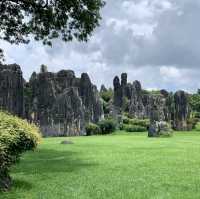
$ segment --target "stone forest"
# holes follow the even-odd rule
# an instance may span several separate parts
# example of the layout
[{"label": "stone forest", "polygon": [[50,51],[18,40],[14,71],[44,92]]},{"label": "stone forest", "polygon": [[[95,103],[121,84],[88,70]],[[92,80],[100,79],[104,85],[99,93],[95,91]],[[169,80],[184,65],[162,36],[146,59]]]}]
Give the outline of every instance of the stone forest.
[{"label": "stone forest", "polygon": [[0,199],[200,199],[200,60],[199,55],[200,49],[198,20],[200,16],[200,1],[189,0],[32,0],[0,0]]},{"label": "stone forest", "polygon": [[142,89],[141,83],[137,80],[132,83],[127,82],[127,73],[122,73],[120,79],[117,75],[113,80],[113,89],[109,90],[113,93],[111,98],[106,103],[100,94],[108,91],[103,84],[100,91],[92,83],[87,73],[83,73],[80,77],[76,77],[74,71],[68,70],[62,70],[56,73],[49,72],[46,65],[42,65],[39,73],[33,72],[29,81],[24,80],[20,66],[14,64],[12,65],[0,65],[0,105],[1,109],[8,111],[18,116],[36,124],[40,127],[43,136],[77,136],[86,135],[86,125],[89,123],[97,123],[106,117],[111,117],[120,124],[124,113],[136,119],[150,119],[150,124],[148,127],[150,136],[154,136],[156,129],[154,128],[155,122],[166,122],[170,124],[173,129],[178,131],[191,130],[191,126],[188,122],[190,118],[190,109],[187,92],[179,91],[175,93],[171,93],[165,90],[153,93]]}]

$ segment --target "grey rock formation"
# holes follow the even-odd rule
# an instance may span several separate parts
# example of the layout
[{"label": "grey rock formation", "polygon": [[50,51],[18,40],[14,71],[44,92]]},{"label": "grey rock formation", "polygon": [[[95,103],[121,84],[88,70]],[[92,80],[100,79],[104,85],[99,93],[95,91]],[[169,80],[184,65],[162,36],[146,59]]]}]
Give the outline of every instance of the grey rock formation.
[{"label": "grey rock formation", "polygon": [[[143,90],[139,81],[135,81],[131,84],[127,82],[127,74],[123,73],[121,76],[121,85],[119,78],[115,77],[113,82],[114,86],[114,101],[113,112],[116,114],[120,114],[124,111],[128,111],[130,116],[141,119],[148,118],[151,120],[151,123],[165,121],[172,124],[173,128],[177,130],[187,130],[187,120],[190,114],[189,109],[189,102],[187,96],[187,94],[182,91],[180,91],[175,94],[169,93],[165,90],[161,90],[160,92],[152,93]],[[128,110],[125,110],[123,105],[124,105],[125,100],[128,105]]]},{"label": "grey rock formation", "polygon": [[183,91],[177,91],[174,95],[174,109],[175,107],[174,114],[173,123],[174,129],[179,130],[187,130],[187,120],[189,117],[190,110],[188,100],[188,94]]},{"label": "grey rock formation", "polygon": [[24,81],[22,76],[22,72],[19,65],[13,64],[11,65],[0,65],[0,109],[6,110],[18,116],[23,117],[24,111],[24,106],[23,91],[23,87]]},{"label": "grey rock formation", "polygon": [[141,85],[139,81],[134,81],[131,88],[131,96],[130,101],[129,114],[133,116],[133,117],[140,118],[145,118],[146,116],[145,107],[143,103],[143,95]]},{"label": "grey rock formation", "polygon": [[118,76],[116,76],[113,81],[114,90],[114,94],[113,105],[114,105],[116,109],[120,109],[122,107],[123,101],[123,91],[122,87],[120,83],[120,80]]},{"label": "grey rock formation", "polygon": [[107,92],[108,91],[106,87],[104,86],[106,85],[101,85],[100,92]]},{"label": "grey rock formation", "polygon": [[159,121],[161,122],[156,121],[154,122],[152,122],[149,127],[148,130],[148,137],[168,137],[172,136],[173,130],[171,128],[170,124],[164,121]]},{"label": "grey rock formation", "polygon": [[33,73],[29,82],[29,88],[31,92],[30,103],[28,107],[31,109],[25,111],[29,114],[28,118],[32,121],[39,124],[45,136],[68,136],[85,135],[85,124],[89,122],[98,122],[103,116],[103,109],[97,89],[91,82],[89,76],[85,73],[81,74],[81,78],[76,78],[74,72],[70,70],[63,70],[56,73],[47,72],[47,68],[46,70],[41,69],[41,71],[39,74]]},{"label": "grey rock formation", "polygon": [[[80,78],[76,77],[73,71],[69,70],[62,70],[57,73],[48,72],[47,68],[44,64],[41,67],[40,73],[33,73],[28,83],[24,81],[22,76],[22,72],[19,66],[15,64],[12,65],[0,65],[0,109],[6,110],[14,114],[27,119],[32,122],[37,123],[41,128],[44,135],[48,136],[67,135],[65,136],[84,135],[85,133],[85,125],[89,122],[97,123],[104,116],[102,103],[97,88],[92,83],[87,73],[83,73]],[[150,118],[151,123],[165,121],[172,124],[173,128],[177,130],[187,130],[187,123],[190,113],[188,98],[187,94],[183,91],[179,91],[173,94],[163,90],[157,93],[151,93],[143,90],[139,81],[135,81],[132,83],[127,83],[127,74],[123,73],[120,80],[118,76],[115,77],[113,81],[114,89],[114,95],[112,100],[108,102],[109,112],[117,119],[125,111],[134,117],[143,119],[144,118]],[[106,91],[107,89],[103,85],[101,91]]]}]

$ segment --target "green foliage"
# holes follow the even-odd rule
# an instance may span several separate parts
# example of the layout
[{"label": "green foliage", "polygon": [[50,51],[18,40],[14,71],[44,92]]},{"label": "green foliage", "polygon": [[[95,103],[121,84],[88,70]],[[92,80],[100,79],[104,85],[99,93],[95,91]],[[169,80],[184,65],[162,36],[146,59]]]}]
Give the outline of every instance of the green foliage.
[{"label": "green foliage", "polygon": [[86,132],[87,136],[96,135],[101,134],[101,130],[99,126],[93,123],[88,123],[90,124],[86,125]]},{"label": "green foliage", "polygon": [[[22,153],[28,150],[33,150],[37,145],[40,139],[40,135],[39,130],[35,125],[30,124],[26,121],[18,118],[19,117],[12,116],[6,113],[0,112],[0,168],[1,178],[8,176],[9,171],[10,167],[18,161],[19,161],[19,158]],[[0,179],[0,190],[2,187],[2,189],[6,188],[3,184],[3,179]]]},{"label": "green foliage", "polygon": [[133,119],[130,119],[125,117],[123,120],[123,123],[126,124],[134,125],[143,127],[147,128],[148,127],[150,123],[149,119],[135,119],[137,118]]},{"label": "green foliage", "polygon": [[105,119],[107,120],[103,120],[98,123],[99,126],[101,130],[102,134],[109,134],[115,131],[116,129],[117,124],[116,123],[114,120],[110,119]]},{"label": "green foliage", "polygon": [[198,118],[189,118],[187,121],[187,126],[188,130],[196,129],[195,128],[195,127],[199,120]]},{"label": "green foliage", "polygon": [[200,119],[200,112],[193,111],[192,114],[193,117],[196,118]]},{"label": "green foliage", "polygon": [[123,117],[123,124],[129,124],[130,123],[130,119],[125,117],[124,119]]},{"label": "green foliage", "polygon": [[38,1],[32,0],[28,1],[22,0],[8,0],[0,2],[0,29],[2,34],[0,38],[12,43],[16,43],[27,42],[27,36],[34,35],[35,40],[43,40],[44,44],[49,44],[50,40],[57,38],[62,38],[63,41],[71,41],[74,37],[81,41],[86,41],[88,37],[92,32],[99,24],[100,16],[100,9],[104,6],[104,2],[101,0],[86,1],[82,0],[64,0],[42,0]]},{"label": "green foliage", "polygon": [[173,131],[170,124],[166,122],[162,122],[159,126],[160,129],[158,135],[160,137],[172,137],[173,135]]},{"label": "green foliage", "polygon": [[109,103],[105,102],[107,101],[102,100],[103,102],[103,106],[104,114],[106,114],[106,115],[110,113]]},{"label": "green foliage", "polygon": [[200,131],[200,122],[196,122],[198,123],[195,125],[195,131]]},{"label": "green foliage", "polygon": [[130,102],[128,98],[127,97],[123,97],[123,101],[122,99],[123,103],[122,105],[122,109],[124,112],[128,112],[129,110],[129,106]]},{"label": "green foliage", "polygon": [[106,102],[109,102],[113,97],[113,90],[112,89],[108,89],[110,90],[100,92],[100,95],[102,99]]},{"label": "green foliage", "polygon": [[191,96],[190,94],[189,101],[189,102],[193,112],[197,112],[200,113],[200,94],[192,94]]},{"label": "green foliage", "polygon": [[137,125],[125,124],[123,126],[123,130],[127,131],[128,132],[144,132],[148,130],[145,128],[145,127]]},{"label": "green foliage", "polygon": [[[91,36],[94,29],[98,26],[101,19],[100,10],[106,3],[102,0],[93,0],[91,1],[79,0],[15,0],[2,0],[0,3],[0,30],[1,34],[0,38],[9,42],[13,44],[25,43],[29,43],[29,37],[33,36],[36,41],[43,41],[43,44],[52,45],[51,39],[60,38],[66,42],[75,39],[79,41],[87,41],[89,36]],[[0,58],[3,58],[2,50],[0,50]]]},{"label": "green foliage", "polygon": [[149,94],[156,95],[161,95],[160,90],[153,90],[149,91]]},{"label": "green foliage", "polygon": [[124,117],[123,120],[123,125],[120,126],[120,129],[123,130],[127,131],[128,132],[143,132],[147,131],[147,127],[151,124],[150,123],[148,119],[141,119],[131,118],[133,119],[126,117]]}]

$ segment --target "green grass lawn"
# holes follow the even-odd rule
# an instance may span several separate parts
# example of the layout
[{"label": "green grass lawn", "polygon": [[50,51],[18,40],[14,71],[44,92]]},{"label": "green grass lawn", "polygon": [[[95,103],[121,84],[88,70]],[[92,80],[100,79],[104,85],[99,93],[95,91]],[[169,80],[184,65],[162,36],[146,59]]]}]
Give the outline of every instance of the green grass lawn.
[{"label": "green grass lawn", "polygon": [[[14,180],[14,184],[10,193],[0,193],[0,198],[7,199],[69,199],[135,199],[139,198],[150,199],[190,199],[200,198],[200,132],[193,132],[191,133],[177,133],[171,138],[147,138],[147,134],[137,134],[117,133],[117,135],[85,137],[63,138],[52,138],[44,139],[36,151],[27,153],[23,157],[20,163],[12,169],[12,176]],[[75,143],[71,145],[60,145],[61,140],[70,140]]]}]

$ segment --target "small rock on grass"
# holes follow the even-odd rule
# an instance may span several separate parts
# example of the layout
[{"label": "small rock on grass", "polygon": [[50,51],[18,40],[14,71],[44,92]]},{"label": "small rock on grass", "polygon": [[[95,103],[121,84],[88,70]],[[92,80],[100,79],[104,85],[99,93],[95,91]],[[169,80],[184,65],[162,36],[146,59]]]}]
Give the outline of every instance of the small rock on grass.
[{"label": "small rock on grass", "polygon": [[73,142],[72,141],[64,140],[66,141],[61,141],[61,144],[67,145],[68,144],[73,144]]}]

